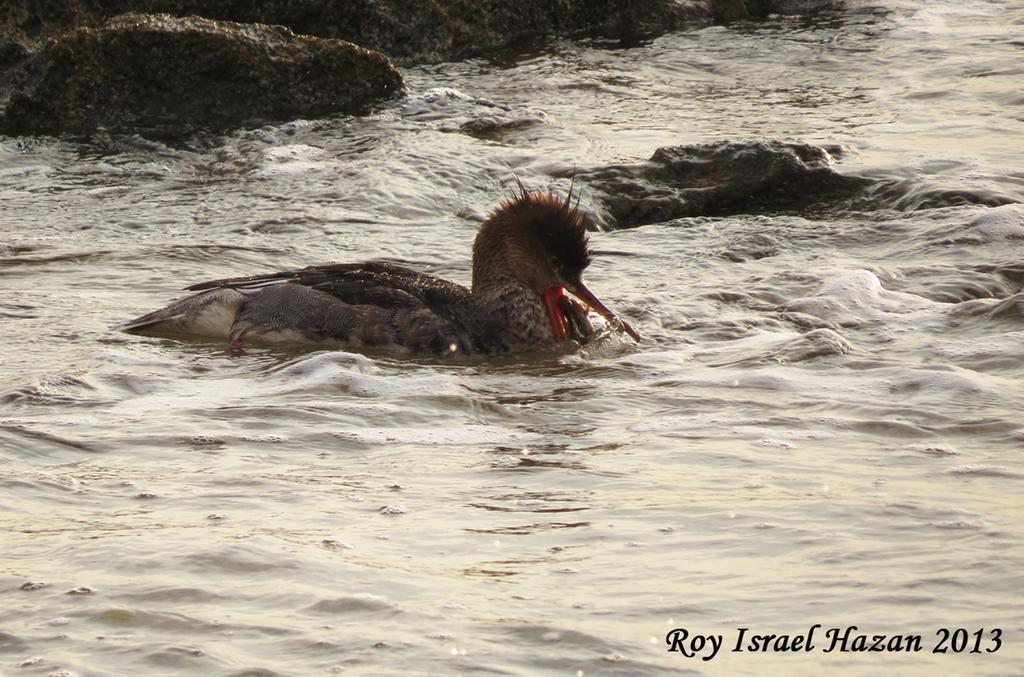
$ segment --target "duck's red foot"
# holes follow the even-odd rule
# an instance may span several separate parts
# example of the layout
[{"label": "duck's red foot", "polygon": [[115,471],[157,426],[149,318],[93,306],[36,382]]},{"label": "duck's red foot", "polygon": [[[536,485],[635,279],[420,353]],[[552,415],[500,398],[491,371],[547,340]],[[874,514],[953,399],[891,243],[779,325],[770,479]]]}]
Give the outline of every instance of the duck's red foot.
[{"label": "duck's red foot", "polygon": [[235,357],[242,356],[247,354],[241,337],[233,337],[235,336],[229,338],[228,347],[226,351],[227,355],[231,357]]}]

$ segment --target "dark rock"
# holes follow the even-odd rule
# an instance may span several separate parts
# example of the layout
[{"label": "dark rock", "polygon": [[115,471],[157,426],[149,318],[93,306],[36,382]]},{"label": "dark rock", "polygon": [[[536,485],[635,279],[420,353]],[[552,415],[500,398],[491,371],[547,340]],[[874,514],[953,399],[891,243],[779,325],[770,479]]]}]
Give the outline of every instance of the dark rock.
[{"label": "dark rock", "polygon": [[19,63],[30,55],[30,47],[23,41],[15,39],[0,40],[0,70],[6,69]]},{"label": "dark rock", "polygon": [[[96,15],[86,6],[91,0],[1,0],[0,5],[0,72],[13,66],[39,50],[42,44],[49,38],[57,36],[79,25],[88,25],[96,22]],[[0,82],[0,90],[5,83]]]},{"label": "dark rock", "polygon": [[370,104],[397,93],[402,87],[401,75],[385,57],[347,42],[296,35],[286,28],[252,24],[246,25],[192,17],[176,18],[166,15],[127,15],[115,18],[99,28],[80,28],[46,44],[42,52],[20,66],[20,78],[6,111],[6,127],[10,134],[88,132],[100,127],[112,130],[176,135],[196,128],[221,129],[273,120],[364,112]]},{"label": "dark rock", "polygon": [[[459,58],[549,35],[581,35],[627,39],[674,30],[687,23],[711,21],[710,6],[723,0],[527,0],[511,3],[504,0],[365,0],[356,3],[321,0],[290,2],[282,0],[43,0],[4,0],[10,7],[0,11],[0,39],[5,33],[28,39],[57,35],[71,28],[99,24],[106,19],[127,12],[201,16],[213,19],[283,25],[297,33],[347,40],[368,48],[380,50],[405,63]],[[743,0],[727,0],[733,5]]]},{"label": "dark rock", "polygon": [[355,2],[320,0],[2,0],[6,7],[0,10],[0,46],[8,42],[31,45],[74,28],[99,25],[108,18],[128,12],[203,16],[211,19],[284,25],[297,33],[341,39],[383,52],[402,63],[464,58],[550,36],[589,37],[633,41],[691,25],[759,17],[774,13],[797,14],[801,7],[817,8],[839,4],[834,0],[564,0],[518,0],[362,0]]},{"label": "dark rock", "polygon": [[536,116],[512,117],[497,115],[485,115],[465,121],[458,126],[459,131],[479,138],[490,139],[496,139],[506,132],[520,130],[538,125],[543,123],[543,119]]},{"label": "dark rock", "polygon": [[748,18],[763,18],[773,15],[809,15],[828,10],[835,10],[842,9],[845,5],[844,0],[745,0],[743,1]]},{"label": "dark rock", "polygon": [[711,144],[659,148],[647,163],[632,165],[619,165],[578,173],[577,177],[596,191],[615,226],[625,228],[668,221],[680,217],[715,216],[744,213],[792,212],[821,209],[862,194],[870,179],[840,175],[831,168],[832,157],[840,152],[837,148],[826,149],[806,144],[769,141],[765,142],[719,142]]}]

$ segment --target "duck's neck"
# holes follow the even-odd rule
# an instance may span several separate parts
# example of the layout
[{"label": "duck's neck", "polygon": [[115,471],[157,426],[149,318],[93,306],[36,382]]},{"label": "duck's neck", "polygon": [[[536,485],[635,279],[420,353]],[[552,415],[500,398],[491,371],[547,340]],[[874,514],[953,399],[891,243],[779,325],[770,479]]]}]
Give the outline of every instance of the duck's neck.
[{"label": "duck's neck", "polygon": [[501,326],[502,340],[515,349],[528,349],[554,341],[542,300],[535,287],[528,282],[536,272],[536,261],[523,240],[521,229],[511,222],[500,218],[491,218],[483,224],[474,244],[473,269],[471,293],[478,307],[497,326]]},{"label": "duck's neck", "polygon": [[499,330],[503,341],[511,350],[531,349],[554,342],[554,337],[543,302],[534,290],[514,279],[488,276],[487,282],[479,287],[474,285],[472,295],[481,314],[491,325]]}]

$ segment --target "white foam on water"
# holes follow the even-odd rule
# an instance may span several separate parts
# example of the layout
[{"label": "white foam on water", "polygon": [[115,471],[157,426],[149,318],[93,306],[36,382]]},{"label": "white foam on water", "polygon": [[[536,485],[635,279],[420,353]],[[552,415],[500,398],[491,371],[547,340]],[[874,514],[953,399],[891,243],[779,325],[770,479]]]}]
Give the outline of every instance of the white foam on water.
[{"label": "white foam on water", "polygon": [[161,383],[151,385],[153,392],[119,402],[114,406],[118,413],[135,415],[151,411],[213,409],[224,406],[236,406],[243,403],[264,403],[283,397],[325,390],[340,397],[349,396],[384,400],[415,396],[432,396],[462,393],[456,383],[445,374],[427,370],[396,374],[387,373],[365,356],[341,351],[316,353],[258,377],[248,374],[236,377],[186,378],[167,378]]},{"label": "white foam on water", "polygon": [[442,427],[407,427],[365,428],[337,433],[338,437],[360,443],[379,445],[407,445],[448,447],[457,446],[497,445],[502,446],[525,444],[541,440],[542,436],[488,425],[453,425]]},{"label": "white foam on water", "polygon": [[785,304],[787,310],[804,313],[842,325],[863,326],[870,323],[872,331],[881,339],[894,340],[910,333],[938,327],[945,319],[949,305],[934,301],[915,294],[885,289],[876,274],[867,270],[839,270],[831,269],[818,272],[823,281],[816,296],[796,299]]},{"label": "white foam on water", "polygon": [[341,162],[329,158],[323,149],[303,144],[292,144],[294,145],[276,146],[263,151],[264,165],[255,172],[256,176],[268,177],[288,175],[293,175],[334,170]]},{"label": "white foam on water", "polygon": [[929,349],[938,355],[956,361],[975,359],[1007,358],[1024,359],[1024,331],[1014,331],[960,339],[935,339],[930,342]]},{"label": "white foam on water", "polygon": [[977,233],[983,236],[987,240],[1001,240],[1024,239],[1024,205],[1016,204],[1010,204],[990,209],[970,223],[970,227]]},{"label": "white foam on water", "polygon": [[49,175],[54,171],[54,167],[47,165],[21,165],[23,166],[4,167],[0,167],[0,179],[8,179],[18,177],[22,177],[34,175]]}]

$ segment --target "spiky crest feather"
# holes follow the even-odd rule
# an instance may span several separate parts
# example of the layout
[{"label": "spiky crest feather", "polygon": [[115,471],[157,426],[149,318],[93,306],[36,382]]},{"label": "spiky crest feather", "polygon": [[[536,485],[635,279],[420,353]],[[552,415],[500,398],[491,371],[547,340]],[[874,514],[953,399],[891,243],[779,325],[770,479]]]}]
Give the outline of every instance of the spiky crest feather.
[{"label": "spiky crest feather", "polygon": [[578,276],[591,264],[592,256],[589,247],[586,219],[579,210],[579,195],[573,205],[574,180],[567,196],[563,199],[550,192],[530,191],[516,175],[517,190],[505,198],[487,220],[511,219],[532,235],[546,253],[557,260],[569,276]]}]

